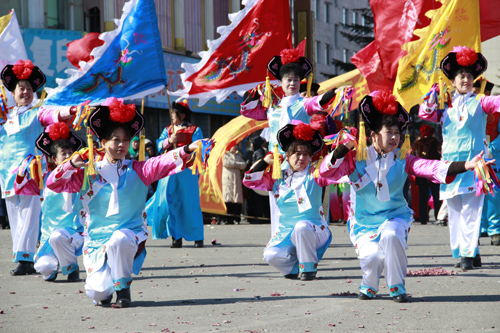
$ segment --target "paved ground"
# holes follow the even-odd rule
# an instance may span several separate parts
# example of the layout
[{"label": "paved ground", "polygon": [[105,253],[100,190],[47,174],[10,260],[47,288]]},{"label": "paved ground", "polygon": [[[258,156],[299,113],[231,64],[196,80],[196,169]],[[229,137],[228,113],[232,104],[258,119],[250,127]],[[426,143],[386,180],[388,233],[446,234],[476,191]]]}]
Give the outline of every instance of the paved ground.
[{"label": "paved ground", "polygon": [[[43,282],[40,276],[10,277],[9,272],[14,266],[10,261],[11,242],[10,231],[0,229],[0,311],[0,332],[208,332],[213,331],[236,332],[327,332],[332,331],[393,332],[410,331],[441,332],[462,331],[467,332],[500,331],[500,247],[492,247],[484,237],[481,248],[483,268],[466,272],[454,268],[448,245],[448,228],[440,226],[415,224],[410,234],[409,269],[415,271],[440,267],[453,271],[455,275],[433,276],[408,276],[406,282],[411,298],[408,304],[395,304],[389,296],[383,278],[378,299],[360,302],[356,297],[360,280],[359,265],[348,239],[345,226],[332,225],[333,242],[320,265],[318,279],[307,283],[282,278],[262,261],[262,251],[270,234],[269,225],[246,225],[205,225],[207,247],[196,250],[189,241],[183,249],[169,249],[170,240],[150,240],[147,245],[148,255],[142,271],[132,285],[133,308],[123,309],[95,307],[84,293],[84,283],[66,283],[62,277],[54,283]],[[209,241],[215,238],[220,245],[212,246]]]}]

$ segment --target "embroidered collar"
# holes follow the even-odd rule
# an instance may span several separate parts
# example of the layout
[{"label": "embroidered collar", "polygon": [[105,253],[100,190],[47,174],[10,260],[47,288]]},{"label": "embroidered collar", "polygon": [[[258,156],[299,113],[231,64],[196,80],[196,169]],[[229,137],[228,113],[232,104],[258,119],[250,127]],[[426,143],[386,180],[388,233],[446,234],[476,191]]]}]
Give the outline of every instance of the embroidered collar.
[{"label": "embroidered collar", "polygon": [[287,187],[293,190],[297,199],[298,209],[300,213],[312,208],[310,202],[306,189],[304,185],[307,177],[309,173],[310,164],[304,170],[300,171],[294,172],[289,168],[285,170],[285,174],[284,181]]},{"label": "embroidered collar", "polygon": [[377,152],[373,146],[368,147],[368,157],[365,169],[370,179],[373,183],[376,189],[377,194],[377,198],[381,201],[390,201],[389,185],[388,187],[387,175],[392,166],[396,163],[396,153],[395,151],[382,155]]},{"label": "embroidered collar", "polygon": [[300,93],[291,96],[287,96],[282,99],[280,104],[281,108],[280,123],[280,128],[284,127],[285,125],[289,124],[293,121],[292,120],[289,115],[288,110],[289,107],[300,98]]},{"label": "embroidered collar", "polygon": [[10,120],[11,119],[24,113],[29,110],[33,106],[30,104],[27,106],[16,106],[11,109],[12,110],[8,112],[7,116]]},{"label": "embroidered collar", "polygon": [[126,168],[128,161],[124,159],[118,160],[115,163],[111,163],[106,157],[104,159],[96,163],[97,170],[100,176],[111,186],[112,190],[109,203],[107,212],[106,217],[113,215],[119,214],[119,200],[117,188],[118,188],[119,180],[120,175],[124,172],[124,165]]}]

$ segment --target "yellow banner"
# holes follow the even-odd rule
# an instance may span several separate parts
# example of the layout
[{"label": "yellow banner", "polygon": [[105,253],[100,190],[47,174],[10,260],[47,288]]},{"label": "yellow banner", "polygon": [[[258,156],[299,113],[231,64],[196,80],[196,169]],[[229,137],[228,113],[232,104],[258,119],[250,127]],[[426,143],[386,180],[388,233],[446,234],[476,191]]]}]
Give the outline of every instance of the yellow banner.
[{"label": "yellow banner", "polygon": [[454,47],[460,45],[472,48],[480,53],[480,33],[479,5],[478,0],[442,0],[442,6],[438,9],[430,11],[426,14],[432,20],[430,25],[422,29],[414,31],[414,34],[421,38],[417,40],[406,44],[401,47],[409,53],[400,59],[396,81],[394,88],[394,93],[405,108],[409,111],[414,105],[422,103],[421,97],[426,94],[434,83],[438,83],[440,76],[450,88],[450,83],[440,69],[440,62]]},{"label": "yellow banner", "polygon": [[2,34],[7,26],[11,19],[11,13],[8,14],[0,17],[0,35]]},{"label": "yellow banner", "polygon": [[353,87],[356,91],[352,98],[352,103],[351,110],[355,110],[364,96],[370,93],[366,80],[363,76],[358,69],[354,70],[336,77],[322,82],[318,91],[319,95],[333,89],[349,85]]},{"label": "yellow banner", "polygon": [[199,177],[200,199],[200,203],[202,211],[207,213],[222,214],[226,214],[227,209],[223,200],[222,191],[222,178],[223,158],[229,147],[233,146],[255,131],[268,127],[268,121],[258,121],[242,116],[240,116],[233,119],[228,123],[217,130],[213,137],[216,142],[215,146],[211,152],[208,162],[208,167],[205,173]]}]

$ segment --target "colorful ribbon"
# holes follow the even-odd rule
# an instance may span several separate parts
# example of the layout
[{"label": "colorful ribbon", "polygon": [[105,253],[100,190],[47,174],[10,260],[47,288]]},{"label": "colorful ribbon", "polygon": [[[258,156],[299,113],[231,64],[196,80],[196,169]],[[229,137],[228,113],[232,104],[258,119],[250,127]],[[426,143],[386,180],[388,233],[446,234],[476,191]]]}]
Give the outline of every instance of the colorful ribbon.
[{"label": "colorful ribbon", "polygon": [[481,159],[475,167],[474,172],[474,181],[476,189],[476,196],[482,195],[481,193],[494,195],[500,188],[500,183],[495,172],[491,166],[486,164],[486,161],[489,161],[491,159]]},{"label": "colorful ribbon", "polygon": [[355,89],[351,87],[345,87],[338,90],[334,102],[328,107],[327,111],[330,117],[340,116],[342,121],[344,115],[351,111],[352,102],[352,98],[355,93]]}]

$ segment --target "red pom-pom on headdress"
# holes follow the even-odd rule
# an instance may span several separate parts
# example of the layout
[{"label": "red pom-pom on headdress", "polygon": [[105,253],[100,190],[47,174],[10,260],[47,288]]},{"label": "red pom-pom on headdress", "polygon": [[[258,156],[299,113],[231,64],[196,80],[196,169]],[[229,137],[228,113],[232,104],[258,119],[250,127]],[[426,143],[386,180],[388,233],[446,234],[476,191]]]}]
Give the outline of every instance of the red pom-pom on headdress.
[{"label": "red pom-pom on headdress", "polygon": [[282,65],[285,65],[289,63],[298,62],[301,55],[299,50],[293,49],[285,49],[280,52],[281,61]]},{"label": "red pom-pom on headdress", "polygon": [[475,50],[471,48],[458,46],[456,54],[456,59],[457,63],[461,66],[467,67],[471,66],[478,60],[478,56]]},{"label": "red pom-pom on headdress", "polygon": [[296,125],[295,126],[293,130],[293,135],[296,139],[300,139],[306,141],[310,141],[312,140],[315,133],[315,131],[311,126],[304,123],[300,123]]},{"label": "red pom-pom on headdress", "polygon": [[65,140],[69,138],[70,130],[68,126],[65,122],[57,122],[49,127],[48,132],[49,137],[54,141],[60,140],[61,139]]},{"label": "red pom-pom on headdress", "polygon": [[424,137],[432,136],[435,132],[434,128],[432,126],[425,124],[420,127],[421,136]]},{"label": "red pom-pom on headdress", "polygon": [[397,98],[393,95],[387,90],[379,90],[373,94],[372,98],[373,104],[375,108],[379,113],[389,115],[394,115],[397,113],[398,105]]},{"label": "red pom-pom on headdress", "polygon": [[183,99],[182,101],[176,103],[188,109],[190,109],[189,106],[187,99]]},{"label": "red pom-pom on headdress", "polygon": [[19,60],[13,65],[12,69],[18,80],[23,80],[28,79],[31,75],[34,68],[34,67],[33,63],[29,60],[23,61],[24,60]]},{"label": "red pom-pom on headdress", "polygon": [[110,111],[110,120],[114,122],[126,123],[134,119],[135,115],[135,109],[136,109],[134,104],[127,104],[129,105],[124,104],[122,100],[113,97],[107,99],[106,102]]}]

